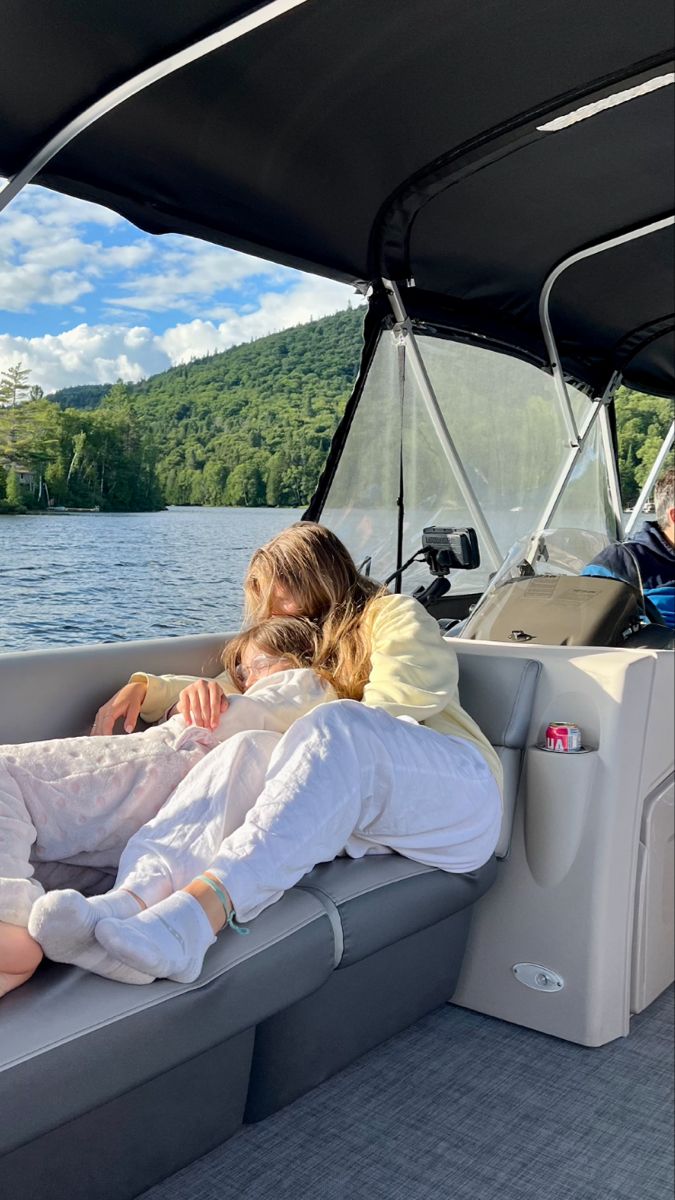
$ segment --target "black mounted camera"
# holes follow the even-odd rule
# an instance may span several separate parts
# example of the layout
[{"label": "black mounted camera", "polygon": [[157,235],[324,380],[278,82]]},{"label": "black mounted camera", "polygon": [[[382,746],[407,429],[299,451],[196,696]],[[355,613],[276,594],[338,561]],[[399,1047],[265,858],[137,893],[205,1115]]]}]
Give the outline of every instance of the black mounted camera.
[{"label": "black mounted camera", "polygon": [[422,548],[417,551],[396,571],[385,580],[386,585],[396,578],[398,591],[403,572],[415,561],[425,561],[431,573],[435,577],[427,587],[420,586],[413,592],[413,596],[426,607],[434,603],[451,588],[447,577],[453,569],[472,570],[480,566],[480,556],[475,529],[468,527],[460,528],[436,526],[423,528]]},{"label": "black mounted camera", "polygon": [[453,569],[472,570],[480,566],[480,555],[475,530],[470,527],[460,528],[432,526],[423,529],[422,540],[422,556],[427,563],[432,574],[439,577],[447,576]]}]

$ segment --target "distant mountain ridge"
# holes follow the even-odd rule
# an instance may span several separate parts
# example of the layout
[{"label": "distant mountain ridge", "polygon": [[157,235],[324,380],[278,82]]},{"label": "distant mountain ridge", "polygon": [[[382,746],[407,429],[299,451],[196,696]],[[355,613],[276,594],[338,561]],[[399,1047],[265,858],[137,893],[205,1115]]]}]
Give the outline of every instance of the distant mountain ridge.
[{"label": "distant mountain ridge", "polygon": [[50,394],[47,398],[57,403],[63,408],[88,409],[96,408],[114,384],[110,383],[77,385],[60,389]]}]

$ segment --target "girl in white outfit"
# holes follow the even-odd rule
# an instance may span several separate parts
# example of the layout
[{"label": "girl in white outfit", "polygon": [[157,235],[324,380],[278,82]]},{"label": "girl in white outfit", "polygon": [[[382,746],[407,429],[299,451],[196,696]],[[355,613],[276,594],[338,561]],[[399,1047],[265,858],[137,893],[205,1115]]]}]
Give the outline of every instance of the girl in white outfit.
[{"label": "girl in white outfit", "polygon": [[[13,953],[25,938],[28,921],[49,957],[95,970],[98,959],[106,958],[90,932],[91,912],[100,916],[138,913],[143,903],[128,892],[96,898],[90,907],[80,893],[69,889],[44,895],[44,883],[53,888],[63,880],[87,889],[111,878],[130,836],[158,813],[178,785],[204,756],[245,730],[261,754],[272,752],[266,734],[279,738],[297,718],[336,694],[328,680],[309,669],[318,651],[317,627],[307,620],[289,617],[267,620],[229,642],[223,656],[227,683],[247,693],[234,695],[213,729],[188,724],[179,712],[157,728],[128,737],[76,738],[0,747],[0,967],[10,974],[17,961]],[[174,832],[170,804],[162,814],[162,830],[168,838]],[[243,815],[221,814],[225,829],[241,822]],[[200,814],[193,812],[188,836],[196,839]],[[126,968],[111,974],[128,980],[133,973]],[[143,861],[148,871],[149,860],[146,848]]]}]

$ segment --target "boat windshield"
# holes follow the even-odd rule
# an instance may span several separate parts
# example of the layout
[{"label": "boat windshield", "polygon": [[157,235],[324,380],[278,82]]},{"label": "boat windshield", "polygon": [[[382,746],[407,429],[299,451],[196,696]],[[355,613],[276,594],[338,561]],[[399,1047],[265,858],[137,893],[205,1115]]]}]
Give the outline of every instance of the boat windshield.
[{"label": "boat windshield", "polygon": [[646,599],[637,562],[626,545],[627,553],[612,557],[612,569],[593,567],[600,555],[602,563],[607,560],[604,552],[613,542],[598,531],[571,527],[555,527],[537,531],[516,541],[509,551],[500,569],[494,574],[471,614],[471,627],[475,630],[475,621],[483,610],[495,612],[496,594],[513,585],[527,586],[527,591],[520,594],[545,604],[555,598],[559,608],[558,616],[562,621],[567,616],[572,617],[575,606],[584,602],[584,589],[565,594],[556,589],[555,580],[561,576],[574,577],[589,576],[589,600],[597,593],[597,588],[607,581],[629,584],[634,591],[643,624],[654,619],[660,624],[659,615],[653,613]]},{"label": "boat windshield", "polygon": [[[571,449],[561,406],[551,376],[529,362],[477,345],[452,341],[418,332],[417,341],[438,403],[461,465],[499,551],[491,554],[479,529],[480,569],[451,573],[453,592],[481,592],[515,540],[541,525],[549,498]],[[420,391],[395,330],[383,330],[320,518],[344,540],[358,564],[368,560],[372,576],[382,580],[395,571],[400,497],[404,498],[402,561],[419,549],[424,526],[477,527],[456,467]],[[607,540],[617,535],[602,439],[597,421],[578,459],[556,511],[556,524],[597,532]],[[577,425],[585,420],[593,403],[579,389],[568,388]],[[430,581],[426,564],[415,564],[402,577],[405,592]]]},{"label": "boat windshield", "polygon": [[[510,582],[530,577],[579,576],[610,543],[610,539],[596,531],[556,526],[516,540],[507,555],[502,565],[489,582],[485,596]],[[636,585],[637,577],[623,580]]]}]

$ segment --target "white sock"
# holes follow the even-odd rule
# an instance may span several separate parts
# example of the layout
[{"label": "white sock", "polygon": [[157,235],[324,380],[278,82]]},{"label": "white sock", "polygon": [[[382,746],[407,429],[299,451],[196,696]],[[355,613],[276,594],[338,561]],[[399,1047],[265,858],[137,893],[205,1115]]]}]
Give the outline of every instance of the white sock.
[{"label": "white sock", "polygon": [[103,919],[96,927],[95,934],[97,941],[112,956],[139,971],[185,983],[195,981],[201,972],[205,952],[217,940],[205,911],[196,899],[187,892],[180,891],[128,920]]},{"label": "white sock", "polygon": [[75,965],[85,970],[115,981],[131,984],[146,984],[154,982],[155,977],[146,973],[137,970],[109,955],[94,938],[93,945],[83,949],[70,960]]},{"label": "white sock", "polygon": [[93,933],[98,921],[106,917],[121,919],[131,918],[139,912],[141,905],[129,892],[120,889],[89,898],[70,888],[48,892],[33,904],[28,924],[29,932],[41,946],[47,957],[55,961],[71,963],[93,970],[82,961],[82,955],[91,950],[100,958],[100,949]]}]

